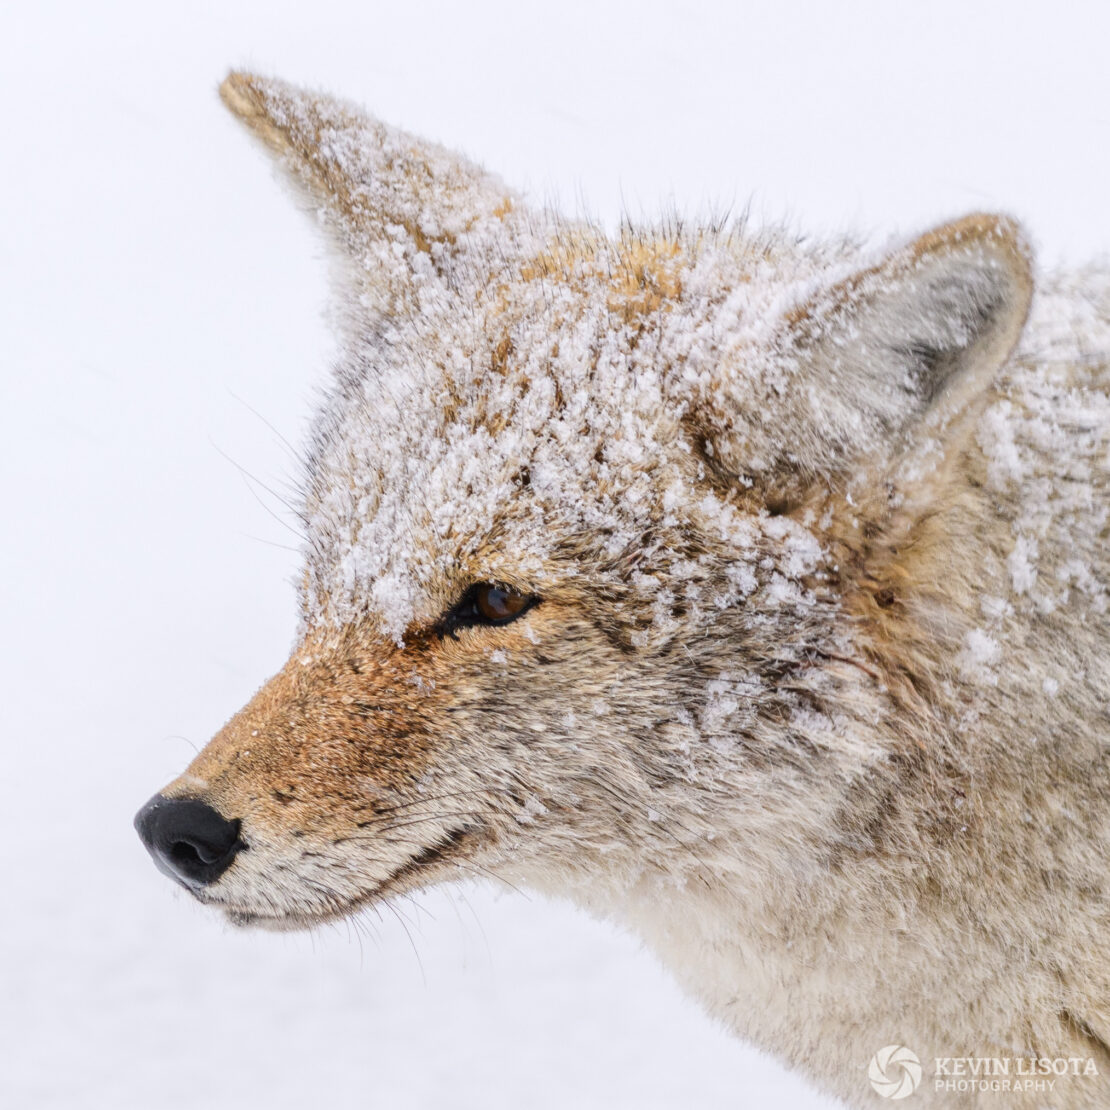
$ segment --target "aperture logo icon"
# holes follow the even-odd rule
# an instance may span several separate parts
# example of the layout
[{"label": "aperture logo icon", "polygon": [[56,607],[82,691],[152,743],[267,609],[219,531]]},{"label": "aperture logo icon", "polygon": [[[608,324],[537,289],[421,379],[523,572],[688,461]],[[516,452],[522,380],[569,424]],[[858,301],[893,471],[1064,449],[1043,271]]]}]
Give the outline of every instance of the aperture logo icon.
[{"label": "aperture logo icon", "polygon": [[879,1050],[870,1061],[868,1074],[873,1090],[882,1097],[893,1100],[900,1100],[908,1097],[915,1092],[922,1079],[922,1065],[914,1052],[905,1046],[895,1044],[886,1046]]}]

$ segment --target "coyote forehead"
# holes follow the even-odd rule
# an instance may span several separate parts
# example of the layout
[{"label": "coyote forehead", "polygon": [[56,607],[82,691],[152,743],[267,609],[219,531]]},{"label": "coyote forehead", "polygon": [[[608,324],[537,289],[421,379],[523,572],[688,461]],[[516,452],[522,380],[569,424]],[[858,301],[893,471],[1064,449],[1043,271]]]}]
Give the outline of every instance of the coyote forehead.
[{"label": "coyote forehead", "polygon": [[[1110,889],[1102,878],[1110,818],[1110,763],[1104,753],[1110,682],[1107,534],[1110,457],[1110,282],[1105,269],[1042,279],[1035,300],[1029,247],[1012,219],[979,213],[878,250],[847,240],[820,245],[744,228],[623,227],[617,236],[534,209],[479,167],[331,98],[236,73],[221,88],[226,104],[268,145],[325,227],[333,248],[341,347],[334,381],[314,425],[303,475],[302,623],[290,661],[136,819],[158,866],[238,923],[305,927],[437,880],[473,873],[553,892],[631,924],[717,1017],[855,1102],[869,1092],[856,1082],[876,1048],[898,1042],[931,1057],[1019,1045],[1022,1055],[1110,1055]],[[1057,1105],[1104,1105],[1095,1089],[1060,1093]]]},{"label": "coyote forehead", "polygon": [[[643,588],[659,588],[678,552],[658,539],[699,517],[735,548],[738,567],[756,554],[754,521],[741,519],[706,478],[705,442],[686,422],[683,375],[694,381],[703,361],[739,355],[783,294],[782,283],[760,282],[758,261],[727,237],[695,243],[680,233],[650,244],[631,237],[613,244],[579,234],[561,259],[536,227],[510,232],[507,214],[451,273],[450,288],[423,292],[418,310],[363,329],[343,361],[336,389],[318,422],[308,468],[306,526],[311,546],[305,583],[305,623],[339,627],[372,614],[385,634],[399,640],[408,625],[433,619],[465,582],[489,578],[539,590],[579,570],[588,553],[593,574],[626,581],[617,564],[635,549]],[[790,269],[812,277],[813,261],[796,259]],[[647,298],[653,310],[640,312],[637,298]]]}]

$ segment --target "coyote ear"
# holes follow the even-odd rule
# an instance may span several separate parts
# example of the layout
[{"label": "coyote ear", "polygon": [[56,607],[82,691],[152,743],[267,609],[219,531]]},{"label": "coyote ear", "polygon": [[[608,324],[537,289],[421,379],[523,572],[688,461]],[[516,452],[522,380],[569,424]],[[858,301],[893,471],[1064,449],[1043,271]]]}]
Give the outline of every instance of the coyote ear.
[{"label": "coyote ear", "polygon": [[513,196],[495,177],[441,147],[379,123],[351,104],[246,73],[232,72],[221,85],[220,95],[231,111],[274,151],[289,174],[321,212],[336,243],[355,264],[361,282],[386,294],[382,307],[388,309],[398,296],[405,300],[425,279],[444,272],[480,228],[500,222],[513,209]]},{"label": "coyote ear", "polygon": [[838,485],[852,477],[852,464],[864,455],[894,460],[915,429],[923,427],[933,434],[975,407],[1018,342],[1033,294],[1029,255],[1016,223],[1004,217],[977,214],[935,229],[881,260],[806,297],[772,324],[771,335],[741,353],[740,363],[722,374],[703,411],[709,449],[723,468],[786,496],[817,481]]}]

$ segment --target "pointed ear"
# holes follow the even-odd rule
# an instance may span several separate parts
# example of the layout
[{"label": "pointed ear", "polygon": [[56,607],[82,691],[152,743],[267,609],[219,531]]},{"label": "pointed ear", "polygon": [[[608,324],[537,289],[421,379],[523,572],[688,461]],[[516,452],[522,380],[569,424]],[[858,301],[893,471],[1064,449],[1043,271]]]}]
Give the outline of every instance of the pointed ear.
[{"label": "pointed ear", "polygon": [[701,422],[709,452],[724,470],[769,489],[777,500],[803,490],[816,481],[838,486],[849,480],[864,455],[895,461],[916,430],[941,435],[953,419],[974,410],[1017,343],[1028,312],[1032,290],[1029,252],[1015,223],[1005,217],[977,214],[937,228],[871,266],[836,280],[803,298],[771,325],[770,333],[744,347],[735,363],[720,369],[712,388],[694,401],[694,422]]},{"label": "pointed ear", "polygon": [[384,308],[396,297],[406,298],[423,280],[444,272],[477,234],[497,228],[513,208],[514,196],[494,177],[442,147],[381,124],[350,104],[247,73],[231,72],[219,90],[224,103],[275,153],[285,169],[322,215],[333,238],[361,274],[361,280],[388,294]]}]

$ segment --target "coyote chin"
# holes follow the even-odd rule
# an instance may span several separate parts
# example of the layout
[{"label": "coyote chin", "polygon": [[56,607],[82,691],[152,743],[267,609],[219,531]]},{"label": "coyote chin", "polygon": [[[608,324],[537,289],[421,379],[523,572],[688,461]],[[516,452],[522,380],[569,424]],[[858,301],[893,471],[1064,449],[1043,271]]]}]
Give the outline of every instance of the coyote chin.
[{"label": "coyote chin", "polygon": [[916,1105],[952,1103],[932,1073],[934,1058],[1083,1058],[1087,1071],[1009,1095],[1008,1106],[1110,1107],[1110,618],[1107,607],[1110,434],[1110,277],[1105,269],[1035,276],[1022,230],[1007,217],[977,213],[881,251],[847,240],[821,244],[739,227],[623,227],[617,236],[533,208],[476,165],[326,97],[237,72],[221,87],[224,102],[277,157],[333,244],[341,353],[303,464],[301,622],[291,660],[135,820],[159,868],[234,921],[279,929],[308,927],[441,880],[487,875],[566,898],[633,928],[713,1016],[854,1105],[877,1105],[867,1066],[883,1046],[905,1045],[926,1063]]}]

